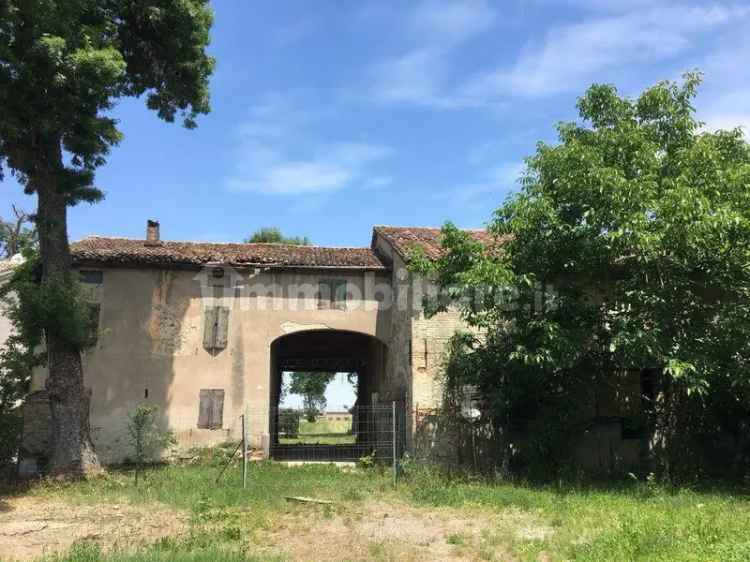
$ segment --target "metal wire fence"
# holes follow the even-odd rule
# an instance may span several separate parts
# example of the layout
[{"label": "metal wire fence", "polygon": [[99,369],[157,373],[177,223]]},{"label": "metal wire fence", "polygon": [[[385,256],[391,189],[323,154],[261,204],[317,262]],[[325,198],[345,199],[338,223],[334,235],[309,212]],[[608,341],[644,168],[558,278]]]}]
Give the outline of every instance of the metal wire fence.
[{"label": "metal wire fence", "polygon": [[389,404],[357,406],[346,412],[310,412],[303,409],[272,408],[269,413],[269,457],[276,460],[357,462],[364,459],[381,462],[394,463],[404,451],[406,430],[403,404],[394,402]]},{"label": "metal wire fence", "polygon": [[[356,406],[346,411],[332,412],[311,412],[301,408],[269,407],[263,404],[249,404],[226,413],[218,427],[201,428],[197,413],[159,411],[156,420],[158,429],[173,436],[175,444],[155,454],[157,458],[188,459],[195,455],[196,450],[220,445],[232,449],[237,448],[236,457],[245,459],[256,460],[268,458],[281,461],[322,462],[363,462],[394,464],[406,450],[407,422],[403,401],[376,405]],[[113,463],[128,462],[132,454],[127,429],[127,416],[119,416],[105,424],[92,427],[95,445],[104,462]]]}]

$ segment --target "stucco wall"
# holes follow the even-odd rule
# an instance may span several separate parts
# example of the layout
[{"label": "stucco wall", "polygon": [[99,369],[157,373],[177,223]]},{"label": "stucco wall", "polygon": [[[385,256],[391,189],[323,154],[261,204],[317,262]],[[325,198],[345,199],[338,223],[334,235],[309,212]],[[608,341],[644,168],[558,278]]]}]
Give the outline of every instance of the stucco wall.
[{"label": "stucco wall", "polygon": [[[128,455],[126,433],[127,413],[140,403],[153,403],[160,407],[163,424],[174,431],[182,448],[239,438],[240,432],[239,416],[247,410],[251,443],[259,447],[268,428],[268,408],[270,396],[271,344],[276,338],[292,332],[311,329],[332,329],[356,331],[376,337],[387,344],[390,338],[389,312],[369,293],[376,283],[388,283],[387,275],[372,272],[314,271],[273,271],[227,272],[227,288],[206,289],[199,271],[103,268],[103,282],[98,292],[101,305],[99,338],[96,346],[84,354],[85,384],[92,389],[91,422],[97,450],[105,462],[120,461]],[[230,309],[227,348],[211,353],[203,348],[204,306],[223,305]],[[224,389],[223,430],[212,430],[197,428],[200,389]],[[319,280],[327,277],[346,279],[354,297],[348,300],[346,310],[319,309],[315,295]],[[34,375],[33,389],[43,389],[46,374],[41,370]],[[300,291],[306,295],[296,299]]]}]

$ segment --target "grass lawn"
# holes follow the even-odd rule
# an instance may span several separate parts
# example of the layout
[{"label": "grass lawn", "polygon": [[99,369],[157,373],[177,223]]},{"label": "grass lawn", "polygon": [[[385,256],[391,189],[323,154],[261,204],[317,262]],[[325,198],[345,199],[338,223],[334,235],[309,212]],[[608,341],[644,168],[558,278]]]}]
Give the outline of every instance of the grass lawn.
[{"label": "grass lawn", "polygon": [[[424,470],[411,475],[394,489],[387,471],[342,470],[328,465],[288,467],[272,463],[257,463],[250,466],[248,490],[241,490],[238,467],[231,468],[217,485],[218,462],[197,465],[173,466],[152,470],[141,487],[135,489],[131,475],[117,471],[90,481],[69,484],[41,483],[0,499],[0,557],[8,551],[7,540],[21,546],[55,540],[66,546],[63,554],[47,555],[45,561],[196,561],[353,560],[487,560],[750,561],[750,500],[738,492],[669,491],[650,484],[634,484],[602,490],[590,488],[552,488],[446,480]],[[70,548],[75,527],[61,528],[61,521],[85,521],[88,516],[92,527]],[[285,496],[305,496],[333,501],[330,505],[296,503],[285,500]],[[33,507],[34,521],[21,521],[19,514]],[[60,528],[63,538],[51,533]]]},{"label": "grass lawn", "polygon": [[300,420],[298,436],[296,438],[280,437],[280,444],[352,444],[356,442],[356,436],[350,432],[352,427],[352,420],[323,420],[312,422],[304,420]]}]

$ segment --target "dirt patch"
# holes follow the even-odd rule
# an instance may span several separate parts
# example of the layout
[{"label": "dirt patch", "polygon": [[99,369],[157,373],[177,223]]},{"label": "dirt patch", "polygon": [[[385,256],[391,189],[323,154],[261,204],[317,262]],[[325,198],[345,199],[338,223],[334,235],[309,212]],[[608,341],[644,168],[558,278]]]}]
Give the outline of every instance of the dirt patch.
[{"label": "dirt patch", "polygon": [[[496,541],[487,541],[498,534],[519,536],[518,530],[523,529],[527,534],[535,526],[526,515],[511,513],[502,516],[440,508],[420,508],[401,503],[370,502],[361,505],[330,510],[315,508],[301,509],[280,520],[269,537],[268,552],[283,552],[293,560],[339,561],[382,560],[415,561],[458,561],[484,559],[510,561],[515,559]],[[488,557],[487,547],[493,550]]]},{"label": "dirt patch", "polygon": [[0,512],[0,560],[31,560],[40,556],[67,550],[74,542],[90,542],[98,544],[105,549],[135,547],[151,543],[165,536],[177,534],[186,528],[188,522],[186,515],[155,504],[139,508],[124,504],[78,505],[31,497],[23,497],[4,501],[6,509]]}]

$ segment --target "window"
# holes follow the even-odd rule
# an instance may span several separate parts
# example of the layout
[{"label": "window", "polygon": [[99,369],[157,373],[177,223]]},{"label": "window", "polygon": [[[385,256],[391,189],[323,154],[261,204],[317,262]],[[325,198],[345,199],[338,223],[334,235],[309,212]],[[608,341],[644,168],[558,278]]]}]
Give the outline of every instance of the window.
[{"label": "window", "polygon": [[327,279],[319,281],[318,306],[319,309],[330,309],[345,310],[347,297],[347,281],[339,279]]},{"label": "window", "polygon": [[201,429],[209,429],[214,430],[223,428],[223,413],[224,393],[224,389],[201,389],[199,397],[199,414],[197,427]]},{"label": "window", "polygon": [[229,307],[218,306],[204,309],[204,340],[203,344],[205,349],[213,352],[222,350],[227,347],[228,335],[228,325]]},{"label": "window", "polygon": [[228,287],[230,280],[230,276],[226,275],[225,268],[218,266],[210,268],[208,277],[207,278],[209,286],[216,287]]},{"label": "window", "polygon": [[81,270],[79,273],[81,282],[88,284],[96,284],[101,285],[103,282],[103,271]]}]

